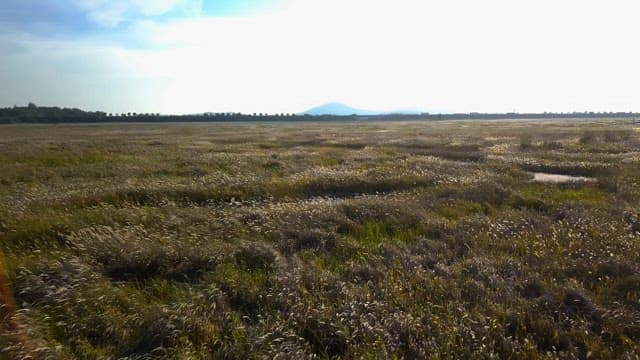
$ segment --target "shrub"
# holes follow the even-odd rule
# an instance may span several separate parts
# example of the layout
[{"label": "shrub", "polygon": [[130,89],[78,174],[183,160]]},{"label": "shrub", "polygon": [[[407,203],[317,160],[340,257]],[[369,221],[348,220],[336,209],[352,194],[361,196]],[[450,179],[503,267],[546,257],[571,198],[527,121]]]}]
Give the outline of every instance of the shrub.
[{"label": "shrub", "polygon": [[261,244],[252,244],[243,246],[235,252],[234,257],[237,265],[244,270],[251,272],[272,272],[275,268],[277,256],[275,252],[271,248]]}]

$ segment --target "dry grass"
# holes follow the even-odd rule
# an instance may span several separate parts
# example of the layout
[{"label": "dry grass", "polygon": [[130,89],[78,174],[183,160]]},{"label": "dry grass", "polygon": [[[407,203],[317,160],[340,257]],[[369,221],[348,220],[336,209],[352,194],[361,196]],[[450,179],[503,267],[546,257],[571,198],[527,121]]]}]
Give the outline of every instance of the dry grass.
[{"label": "dry grass", "polygon": [[[0,127],[0,242],[17,312],[0,301],[0,358],[140,359],[151,358],[407,358],[608,358],[637,359],[640,354],[640,137],[629,122],[597,121],[348,123],[314,124],[213,124],[9,126]],[[594,182],[533,183],[530,171],[590,177]]]}]

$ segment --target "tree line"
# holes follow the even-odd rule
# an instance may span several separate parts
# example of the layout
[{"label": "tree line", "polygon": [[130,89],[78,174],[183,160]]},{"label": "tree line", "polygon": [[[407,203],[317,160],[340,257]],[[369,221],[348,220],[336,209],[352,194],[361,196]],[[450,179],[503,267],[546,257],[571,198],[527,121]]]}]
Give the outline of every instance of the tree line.
[{"label": "tree line", "polygon": [[533,119],[601,118],[640,118],[640,113],[626,112],[601,112],[539,113],[467,113],[433,114],[428,113],[414,114],[355,115],[316,115],[285,113],[274,114],[260,113],[247,114],[231,112],[182,115],[167,115],[156,113],[109,113],[101,111],[85,111],[75,108],[45,107],[30,103],[26,106],[16,106],[5,108],[0,108],[0,124],[36,123],[87,123],[110,122],[247,122],[256,121],[265,122],[288,121],[336,121],[359,120],[390,120],[401,121],[424,120],[468,120]]}]

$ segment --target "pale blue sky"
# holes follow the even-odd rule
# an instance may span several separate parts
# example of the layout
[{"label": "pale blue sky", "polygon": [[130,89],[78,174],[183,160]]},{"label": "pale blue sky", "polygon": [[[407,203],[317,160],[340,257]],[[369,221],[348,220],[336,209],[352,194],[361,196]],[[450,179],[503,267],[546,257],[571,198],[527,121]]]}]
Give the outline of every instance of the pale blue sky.
[{"label": "pale blue sky", "polygon": [[636,16],[640,7],[632,0],[597,1],[593,0],[536,1],[510,0],[243,0],[4,0],[0,12],[0,106],[29,103],[78,107],[90,110],[183,113],[208,111],[297,112],[325,102],[342,102],[358,108],[496,112],[517,111],[640,111],[640,99],[637,89],[640,79]]}]

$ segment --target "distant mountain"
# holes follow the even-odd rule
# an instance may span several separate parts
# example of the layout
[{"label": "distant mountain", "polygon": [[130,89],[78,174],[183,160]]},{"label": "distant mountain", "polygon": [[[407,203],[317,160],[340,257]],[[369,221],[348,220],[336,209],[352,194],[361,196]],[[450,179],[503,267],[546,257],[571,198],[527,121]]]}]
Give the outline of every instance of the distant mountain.
[{"label": "distant mountain", "polygon": [[354,108],[344,104],[338,103],[328,103],[310,109],[302,113],[304,114],[313,115],[336,115],[340,116],[357,115],[365,116],[370,115],[401,114],[419,114],[423,111],[415,110],[404,110],[380,111]]},{"label": "distant mountain", "polygon": [[381,112],[369,110],[358,109],[339,103],[328,103],[309,109],[302,114],[315,115],[337,115],[341,116],[346,115],[372,115],[381,114]]}]

